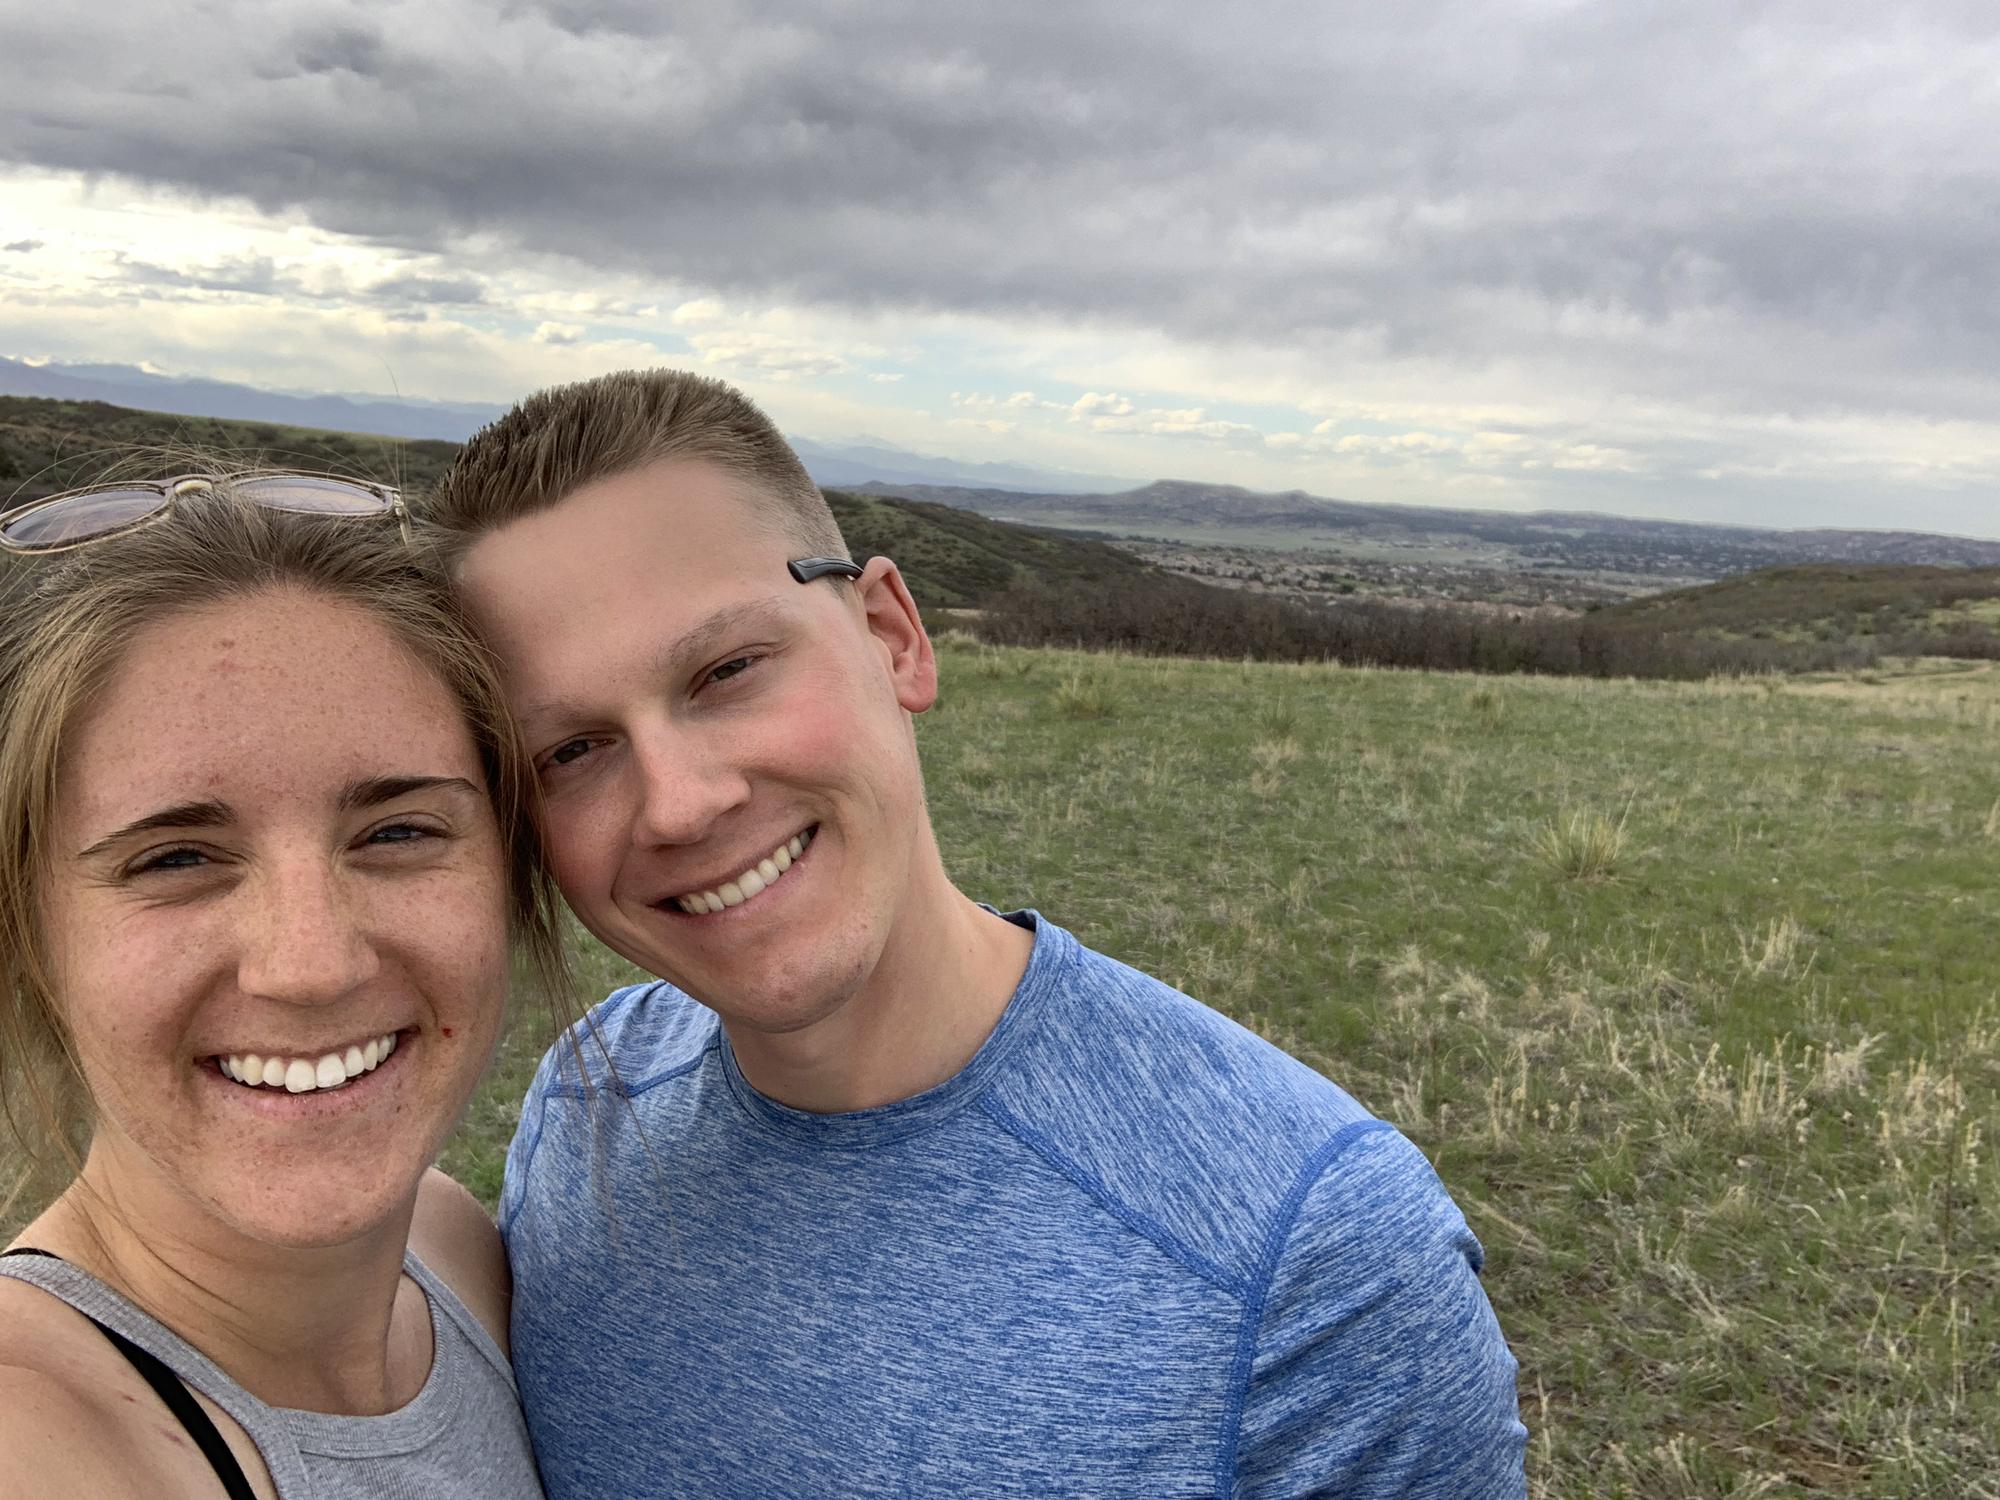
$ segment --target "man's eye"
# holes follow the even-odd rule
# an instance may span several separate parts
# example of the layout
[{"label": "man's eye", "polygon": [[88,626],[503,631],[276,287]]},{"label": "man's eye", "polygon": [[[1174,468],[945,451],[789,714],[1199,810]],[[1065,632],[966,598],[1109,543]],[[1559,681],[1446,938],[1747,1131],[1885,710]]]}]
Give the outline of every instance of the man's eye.
[{"label": "man's eye", "polygon": [[564,766],[570,764],[588,751],[590,744],[588,740],[579,738],[562,743],[549,753],[545,759],[545,763],[550,766]]},{"label": "man's eye", "polygon": [[707,681],[713,683],[724,681],[739,674],[753,664],[755,657],[743,656],[723,663],[712,669],[708,674]]}]

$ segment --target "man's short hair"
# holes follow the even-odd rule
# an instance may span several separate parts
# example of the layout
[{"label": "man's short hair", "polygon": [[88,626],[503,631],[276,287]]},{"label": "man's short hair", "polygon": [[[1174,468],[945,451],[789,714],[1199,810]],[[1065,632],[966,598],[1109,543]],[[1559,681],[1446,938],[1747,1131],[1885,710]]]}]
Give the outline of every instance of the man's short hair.
[{"label": "man's short hair", "polygon": [[621,371],[536,392],[476,434],[462,449],[423,509],[438,531],[447,559],[454,562],[481,537],[519,519],[556,505],[582,487],[666,460],[694,460],[713,464],[737,479],[740,496],[755,514],[798,543],[802,553],[846,557],[848,552],[825,499],[775,425],[750,399],[724,382],[681,370],[658,368]]}]

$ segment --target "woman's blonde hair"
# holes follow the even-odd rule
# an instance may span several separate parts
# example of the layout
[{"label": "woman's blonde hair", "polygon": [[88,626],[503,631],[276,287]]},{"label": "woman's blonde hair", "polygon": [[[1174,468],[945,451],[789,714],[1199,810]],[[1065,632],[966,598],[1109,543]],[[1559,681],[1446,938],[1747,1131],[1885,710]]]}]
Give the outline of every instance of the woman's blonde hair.
[{"label": "woman's blonde hair", "polygon": [[227,475],[216,475],[214,489],[180,497],[169,515],[142,529],[50,557],[15,562],[0,608],[0,875],[0,1125],[20,1158],[0,1174],[0,1217],[25,1198],[59,1190],[78,1171],[94,1117],[54,990],[40,917],[65,739],[143,630],[179,614],[265,593],[303,593],[348,604],[373,618],[430,670],[452,695],[478,750],[509,866],[510,924],[518,949],[560,1017],[571,1010],[555,893],[543,863],[533,771],[516,736],[494,663],[466,622],[427,539],[406,543],[390,519],[325,518],[273,512],[235,497]]}]

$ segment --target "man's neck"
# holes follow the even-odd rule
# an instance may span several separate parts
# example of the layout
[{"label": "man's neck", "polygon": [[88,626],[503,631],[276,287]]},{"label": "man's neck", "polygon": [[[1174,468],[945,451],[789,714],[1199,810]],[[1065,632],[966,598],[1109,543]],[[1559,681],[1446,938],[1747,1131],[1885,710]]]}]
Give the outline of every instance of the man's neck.
[{"label": "man's neck", "polygon": [[762,1094],[790,1107],[815,1113],[840,1113],[869,1109],[914,1096],[947,1081],[965,1067],[996,1026],[1029,964],[1033,934],[975,904],[943,879],[941,871],[929,898],[906,912],[874,968],[853,996],[825,1018],[797,1031],[774,1033],[725,1024],[733,1051],[747,1081]]},{"label": "man's neck", "polygon": [[242,1386],[270,1405],[355,1415],[381,1414],[404,1405],[421,1389],[433,1357],[428,1316],[411,1317],[423,1294],[402,1279],[402,1257],[414,1204],[352,1244],[296,1250],[255,1241],[204,1215],[145,1171],[127,1171],[123,1151],[94,1143],[81,1178],[22,1235],[23,1242],[54,1251],[93,1274],[195,1345]]}]

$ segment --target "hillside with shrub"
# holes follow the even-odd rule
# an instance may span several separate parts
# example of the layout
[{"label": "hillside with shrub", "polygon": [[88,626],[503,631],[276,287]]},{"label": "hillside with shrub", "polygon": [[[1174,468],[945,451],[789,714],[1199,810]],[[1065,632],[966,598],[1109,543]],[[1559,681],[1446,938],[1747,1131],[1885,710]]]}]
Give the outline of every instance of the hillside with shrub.
[{"label": "hillside with shrub", "polygon": [[[109,477],[170,475],[187,467],[194,455],[225,455],[254,467],[288,467],[338,473],[395,483],[416,501],[443,475],[459,446],[448,442],[392,439],[252,422],[151,413],[101,403],[0,396],[0,495],[10,507]],[[1144,588],[1161,574],[1129,553],[1099,541],[993,521],[972,512],[932,503],[830,490],[825,492],[846,540],[858,559],[883,553],[895,557],[921,606],[932,610],[977,608],[1019,583],[1036,582],[1067,590],[1090,591],[1112,586]]]},{"label": "hillside with shrub", "polygon": [[853,555],[858,559],[884,553],[896,560],[919,604],[927,609],[980,609],[1015,587],[1039,588],[1085,596],[1107,588],[1149,591],[1170,581],[1152,567],[1110,544],[988,520],[974,513],[927,502],[828,490],[823,491]]},{"label": "hillside with shrub", "polygon": [[1768,569],[1700,587],[1670,591],[1605,608],[1599,621],[1612,628],[1707,637],[1786,641],[1872,641],[1890,655],[1921,654],[2000,659],[2000,569],[1915,566],[1847,566],[1830,564]]},{"label": "hillside with shrub", "polygon": [[0,396],[0,495],[10,507],[111,476],[157,477],[182,471],[190,454],[231,456],[253,466],[332,472],[395,484],[414,494],[435,483],[458,449],[454,443],[426,440],[402,440],[265,423],[184,416],[136,410],[106,403]]},{"label": "hillside with shrub", "polygon": [[1400,604],[1366,600],[1316,605],[1199,584],[1181,578],[1155,578],[1087,592],[1025,582],[997,597],[973,625],[978,634],[995,644],[1112,650],[1147,655],[1308,662],[1466,672],[1692,680],[1719,675],[1837,671],[1872,666],[1883,653],[1878,645],[1856,640],[1784,641],[1641,629],[1602,614],[1520,613],[1473,606]]},{"label": "hillside with shrub", "polygon": [[[919,603],[929,611],[964,611],[971,627],[993,643],[1125,651],[1148,655],[1298,661],[1505,674],[1696,679],[1721,674],[1817,672],[1868,668],[1888,656],[2000,657],[2000,569],[1851,563],[1774,568],[1581,613],[1508,609],[1473,603],[1408,604],[1364,597],[1321,603],[1216,586],[1169,574],[1107,541],[993,519],[959,506],[882,494],[828,490],[826,496],[855,556],[888,554],[899,562]],[[457,447],[447,442],[395,440],[261,423],[162,415],[97,403],[0,397],[0,483],[15,504],[114,473],[169,474],[192,453],[229,454],[248,464],[318,469],[392,480],[417,498],[443,474]]]}]

